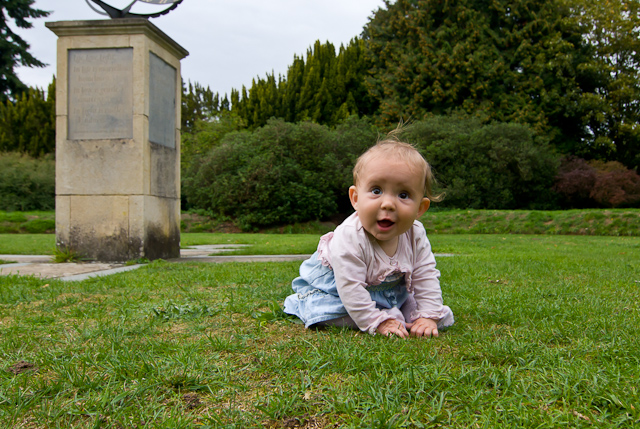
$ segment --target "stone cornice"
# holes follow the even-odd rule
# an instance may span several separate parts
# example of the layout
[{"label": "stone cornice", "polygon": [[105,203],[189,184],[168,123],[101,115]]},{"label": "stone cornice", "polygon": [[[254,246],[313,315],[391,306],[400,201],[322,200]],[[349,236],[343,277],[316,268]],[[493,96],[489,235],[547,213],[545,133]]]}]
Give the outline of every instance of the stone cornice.
[{"label": "stone cornice", "polygon": [[45,25],[59,37],[74,36],[95,36],[128,35],[143,34],[169,51],[179,59],[186,57],[190,53],[147,19],[141,18],[125,18],[123,19],[100,20],[66,21],[46,22]]}]

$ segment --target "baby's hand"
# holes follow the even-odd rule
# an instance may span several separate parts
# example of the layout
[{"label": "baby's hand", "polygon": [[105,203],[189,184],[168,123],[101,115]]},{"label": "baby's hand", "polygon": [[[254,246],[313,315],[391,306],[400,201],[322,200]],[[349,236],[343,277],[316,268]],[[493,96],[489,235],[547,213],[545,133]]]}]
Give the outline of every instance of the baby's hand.
[{"label": "baby's hand", "polygon": [[388,336],[395,335],[401,338],[405,338],[409,336],[409,333],[401,322],[395,319],[388,319],[384,321],[376,328],[378,333],[384,336]]},{"label": "baby's hand", "polygon": [[406,325],[410,330],[412,336],[421,337],[421,336],[430,337],[438,337],[439,335],[436,321],[432,319],[418,318],[412,323],[407,323]]}]

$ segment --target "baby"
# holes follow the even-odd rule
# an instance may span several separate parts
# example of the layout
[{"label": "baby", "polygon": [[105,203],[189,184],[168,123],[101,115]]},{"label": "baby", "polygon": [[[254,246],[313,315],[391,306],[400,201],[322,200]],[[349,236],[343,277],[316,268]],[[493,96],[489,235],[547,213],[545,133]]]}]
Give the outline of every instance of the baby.
[{"label": "baby", "polygon": [[373,334],[426,337],[438,336],[438,328],[450,326],[454,323],[452,310],[443,304],[439,280],[440,275],[424,227],[417,219],[429,209],[430,199],[438,200],[432,194],[433,177],[429,165],[415,148],[408,144],[389,139],[378,143],[359,157],[353,171],[354,185],[349,188],[349,196],[355,212],[333,231],[321,237],[317,251],[300,266],[300,276],[292,282],[294,293],[286,298],[284,311],[300,318],[307,328],[314,326],[348,326]]}]

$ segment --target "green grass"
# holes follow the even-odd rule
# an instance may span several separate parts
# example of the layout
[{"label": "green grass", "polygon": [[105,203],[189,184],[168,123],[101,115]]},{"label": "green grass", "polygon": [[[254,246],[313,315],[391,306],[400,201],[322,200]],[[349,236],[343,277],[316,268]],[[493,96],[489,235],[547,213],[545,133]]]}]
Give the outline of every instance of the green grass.
[{"label": "green grass", "polygon": [[507,210],[457,210],[430,210],[420,219],[429,233],[467,234],[500,234],[511,233],[520,234],[585,235],[640,236],[640,209],[577,210],[551,211]]},{"label": "green grass", "polygon": [[[430,237],[436,234],[517,234],[617,236],[640,236],[640,209],[623,209],[619,210],[519,211],[467,210],[429,210],[421,219]],[[202,244],[250,244],[252,246],[224,254],[310,254],[316,249],[318,237],[330,229],[329,225],[311,222],[305,225],[296,225],[289,227],[274,228],[260,234],[193,232],[181,234],[181,247]],[[0,254],[54,254],[55,238],[53,234],[0,234]],[[14,219],[16,226],[29,216],[35,216],[39,213],[41,217],[53,216],[53,212],[28,212],[31,214],[0,212],[0,219]],[[202,215],[187,214],[188,222],[206,223]],[[306,231],[304,234],[292,233],[296,231]],[[198,230],[190,226],[187,230]]]},{"label": "green grass", "polygon": [[0,211],[0,234],[13,233],[29,233],[33,234],[48,233],[53,233],[55,230],[55,212],[51,211],[10,212]]},{"label": "green grass", "polygon": [[[640,209],[599,209],[552,211],[510,210],[448,210],[433,207],[421,219],[429,233],[463,234],[467,233],[498,234],[510,233],[527,234],[596,235],[625,236],[640,236]],[[54,231],[54,212],[0,212],[0,233],[41,233]],[[220,222],[203,214],[184,212],[182,216],[181,227],[183,233],[240,232],[231,222]],[[307,223],[268,228],[261,232],[271,234],[323,234],[334,229],[333,223],[312,221]]]},{"label": "green grass", "polygon": [[34,255],[53,255],[55,247],[55,234],[0,234],[0,254]]},{"label": "green grass", "polygon": [[171,264],[159,260],[132,272],[75,282],[0,276],[0,427],[52,428],[137,427],[172,428],[290,428],[295,427],[450,428],[627,428],[640,427],[640,265],[640,237],[481,235],[442,235],[431,236],[434,250],[459,255],[438,259],[445,301],[455,312],[456,324],[436,339],[392,339],[335,329],[311,332],[284,315],[279,307],[287,295],[300,263]]}]

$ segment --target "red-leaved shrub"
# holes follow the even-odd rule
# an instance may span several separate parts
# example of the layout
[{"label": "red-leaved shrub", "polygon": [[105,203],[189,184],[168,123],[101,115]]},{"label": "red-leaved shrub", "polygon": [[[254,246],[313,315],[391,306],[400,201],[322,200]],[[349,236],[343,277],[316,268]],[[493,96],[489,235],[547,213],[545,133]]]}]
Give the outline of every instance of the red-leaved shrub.
[{"label": "red-leaved shrub", "polygon": [[586,160],[572,156],[568,156],[562,160],[555,179],[555,183],[553,190],[565,197],[570,205],[574,207],[586,207],[593,206],[590,196],[596,182],[597,172],[595,168],[588,164]]},{"label": "red-leaved shrub", "polygon": [[589,207],[600,206],[609,207],[632,206],[640,204],[640,175],[634,170],[630,170],[622,164],[615,161],[607,162],[596,160],[588,161],[572,156],[568,156],[562,160],[553,190],[565,197],[571,207]]},{"label": "red-leaved shrub", "polygon": [[640,203],[640,175],[634,170],[625,169],[625,171],[618,170],[610,171],[598,171],[596,182],[590,196],[601,205],[609,207],[632,206]]}]

